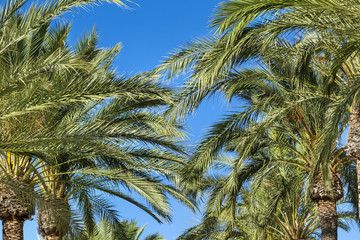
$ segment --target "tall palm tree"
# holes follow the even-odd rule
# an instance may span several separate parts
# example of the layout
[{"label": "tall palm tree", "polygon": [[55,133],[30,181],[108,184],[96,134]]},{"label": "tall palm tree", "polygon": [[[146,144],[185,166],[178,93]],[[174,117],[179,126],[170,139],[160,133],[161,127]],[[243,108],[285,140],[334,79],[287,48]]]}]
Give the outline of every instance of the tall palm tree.
[{"label": "tall palm tree", "polygon": [[[235,193],[228,201],[233,203],[232,208],[234,210],[238,189],[243,184],[246,174],[252,175],[261,168],[261,163],[243,171],[238,169],[243,165],[262,135],[273,129],[276,133],[283,131],[284,139],[282,145],[295,153],[298,158],[286,160],[291,164],[299,164],[309,176],[312,187],[312,199],[318,203],[323,239],[336,239],[337,234],[336,219],[336,201],[342,197],[343,188],[337,172],[339,167],[344,160],[339,160],[344,148],[338,148],[336,141],[346,126],[344,122],[335,130],[332,141],[326,141],[326,148],[321,148],[329,128],[325,121],[330,108],[341,92],[340,86],[331,88],[330,97],[327,88],[326,76],[322,75],[322,68],[314,68],[310,65],[302,69],[302,74],[298,74],[298,62],[302,61],[302,55],[298,54],[303,43],[295,43],[293,48],[289,48],[290,43],[283,41],[279,41],[270,46],[265,54],[257,53],[261,56],[260,69],[237,69],[235,64],[229,73],[220,73],[213,79],[201,68],[206,65],[207,56],[211,56],[216,54],[217,47],[222,44],[221,40],[208,42],[203,41],[181,49],[167,60],[159,69],[163,71],[170,70],[170,75],[185,71],[187,66],[194,69],[192,79],[187,82],[183,91],[178,94],[178,102],[172,110],[177,114],[194,110],[206,96],[220,92],[230,99],[237,98],[248,101],[249,106],[246,111],[233,114],[214,126],[199,147],[192,160],[192,172],[196,174],[204,171],[210,166],[215,156],[230,143],[235,145],[231,149],[239,153],[239,157],[234,164],[234,168],[229,175],[226,186],[221,193]],[[325,184],[327,179],[332,179],[331,183]],[[195,177],[187,175],[190,180]],[[288,142],[296,145],[291,146]]]},{"label": "tall palm tree", "polygon": [[[360,169],[360,143],[359,130],[360,132],[358,73],[359,66],[358,62],[359,36],[357,31],[359,24],[360,3],[355,0],[343,1],[301,0],[297,1],[267,0],[254,1],[242,0],[232,0],[221,3],[217,9],[211,24],[217,34],[215,39],[202,41],[193,43],[184,48],[164,63],[171,74],[176,74],[189,66],[194,66],[193,79],[197,79],[197,99],[203,98],[208,89],[212,89],[219,76],[227,75],[240,64],[256,58],[267,51],[269,46],[274,44],[278,38],[294,40],[300,38],[306,42],[309,35],[314,37],[303,46],[302,61],[298,68],[298,75],[303,75],[308,73],[303,71],[305,65],[319,65],[321,61],[331,65],[321,70],[328,85],[324,86],[330,93],[332,87],[342,87],[342,95],[329,109],[326,121],[330,123],[322,142],[322,148],[318,149],[323,153],[318,156],[319,161],[328,161],[330,152],[328,142],[334,141],[338,137],[339,125],[345,122],[349,124],[349,130],[347,138],[348,153],[352,160],[357,163],[357,169]],[[358,170],[358,184],[360,184],[360,170]],[[326,166],[324,162],[322,171],[326,172]]]},{"label": "tall palm tree", "polygon": [[[127,79],[116,77],[111,68],[111,61],[119,50],[118,46],[94,56],[88,54],[100,51],[90,45],[75,54],[67,46],[65,41],[69,28],[62,26],[58,29],[50,28],[51,20],[79,5],[97,3],[93,1],[53,1],[40,5],[32,4],[27,13],[19,14],[24,1],[11,1],[6,4],[0,19],[2,33],[1,43],[2,78],[1,97],[2,147],[3,154],[1,171],[2,177],[1,191],[4,200],[1,209],[3,224],[4,239],[22,239],[22,223],[33,214],[33,201],[27,201],[28,196],[37,197],[37,201],[46,202],[33,192],[35,180],[40,181],[35,170],[46,163],[51,168],[51,159],[43,157],[50,154],[76,153],[82,156],[88,155],[95,157],[99,155],[101,143],[93,143],[93,140],[101,136],[94,134],[98,130],[106,130],[108,135],[105,139],[110,140],[109,135],[111,131],[118,136],[128,136],[131,132],[131,124],[119,131],[114,125],[103,121],[102,125],[98,122],[90,126],[92,135],[82,136],[80,130],[90,130],[90,128],[82,128],[82,124],[78,122],[75,132],[66,132],[70,128],[65,128],[54,132],[51,123],[68,111],[70,104],[99,106],[102,101],[114,97],[124,97],[122,101],[114,101],[107,106],[113,107],[112,111],[118,110],[123,100],[133,107],[137,104],[143,106],[154,106],[168,101],[169,91],[141,76]],[[145,158],[160,156],[161,147],[179,149],[159,136],[151,138],[148,133],[135,136],[138,141],[148,142],[159,146],[158,151],[155,147]],[[159,214],[167,218],[168,213],[163,191],[164,188],[177,194],[172,188],[161,185],[155,193],[161,197],[161,201],[150,200]],[[151,114],[143,114],[142,119],[149,122],[139,127],[144,131],[151,126],[159,132],[163,131],[164,135],[171,135],[170,127],[159,128],[160,122],[149,123],[157,118]],[[127,180],[134,187],[146,180],[146,175],[136,180],[119,179],[123,182]],[[107,158],[118,152],[113,141]],[[148,149],[137,149],[133,154],[143,161],[141,154]],[[170,155],[163,152],[162,159],[170,160]],[[77,115],[73,114],[73,122],[75,125]],[[145,190],[144,195],[152,197]],[[136,114],[141,119],[141,111]],[[80,136],[84,138],[78,145]],[[98,154],[88,154],[97,150]],[[135,147],[128,144],[127,148]],[[120,4],[120,1],[112,1]],[[143,165],[152,166],[148,163]],[[115,115],[113,121],[117,120]],[[111,174],[115,174],[114,169]]]},{"label": "tall palm tree", "polygon": [[[79,206],[85,225],[89,231],[95,226],[94,214],[117,219],[113,209],[107,209],[106,199],[92,193],[96,190],[121,198],[134,204],[148,213],[160,222],[170,219],[170,209],[167,194],[171,195],[193,208],[192,204],[171,184],[163,182],[163,177],[171,180],[184,163],[179,155],[184,150],[175,144],[184,137],[177,124],[167,120],[153,110],[169,103],[171,91],[158,83],[151,81],[150,74],[143,74],[129,78],[119,77],[112,70],[112,61],[120,50],[119,45],[106,51],[96,48],[97,37],[94,31],[75,45],[74,56],[83,65],[93,66],[93,70],[79,68],[75,71],[69,70],[58,79],[60,82],[50,88],[47,94],[58,94],[65,90],[63,85],[75,88],[73,92],[89,88],[93,83],[101,93],[76,103],[63,104],[40,115],[42,119],[42,129],[36,129],[36,134],[31,136],[31,143],[35,149],[28,149],[28,142],[22,151],[33,155],[32,161],[27,163],[29,171],[28,176],[38,193],[46,198],[45,205],[44,201],[40,202],[38,216],[40,233],[46,239],[61,239],[68,231],[71,218],[64,219],[59,213],[69,212],[71,200]],[[54,30],[45,25],[40,34],[48,35],[49,30],[56,38],[49,44],[43,44],[39,40],[39,47],[46,46],[51,49],[71,51],[67,48],[65,40],[70,29],[67,25]],[[147,200],[152,209],[126,194],[121,186],[134,190]],[[52,142],[54,146],[48,146],[43,137]],[[46,52],[46,49],[39,49],[40,53]],[[47,41],[51,41],[45,36],[41,37]],[[59,48],[51,48],[52,44]],[[45,145],[46,149],[42,148],[41,144]],[[105,90],[105,95],[100,94]]]},{"label": "tall palm tree", "polygon": [[[117,219],[114,210],[106,208],[106,200],[92,193],[96,190],[121,198],[134,204],[148,213],[160,222],[170,220],[170,209],[168,201],[168,194],[192,207],[192,203],[186,199],[182,193],[169,183],[164,182],[165,177],[171,182],[184,163],[180,156],[184,149],[176,144],[183,136],[178,124],[167,120],[154,110],[170,102],[170,90],[153,81],[149,73],[128,78],[116,76],[111,64],[119,50],[119,45],[106,51],[96,48],[97,37],[94,32],[80,41],[74,51],[70,51],[65,42],[69,27],[62,25],[59,29],[51,28],[47,24],[41,32],[32,36],[39,38],[39,53],[46,53],[46,47],[52,51],[74,52],[72,57],[77,60],[80,66],[76,69],[68,69],[65,73],[60,72],[61,76],[54,74],[53,78],[48,79],[49,83],[46,89],[41,89],[41,96],[31,92],[34,97],[41,97],[47,100],[47,96],[58,95],[76,97],[76,94],[83,95],[78,101],[74,99],[67,102],[61,102],[58,106],[50,107],[33,117],[42,121],[31,121],[38,126],[28,129],[26,138],[22,138],[28,125],[23,125],[26,119],[22,119],[22,124],[11,126],[19,133],[18,137],[13,131],[7,147],[8,152],[20,152],[25,160],[9,160],[13,158],[4,158],[4,165],[8,162],[11,170],[16,171],[26,166],[20,173],[27,177],[23,180],[37,190],[38,195],[47,199],[38,199],[39,209],[38,216],[40,233],[46,239],[61,239],[70,229],[71,216],[61,217],[59,213],[69,213],[71,199],[80,206],[85,225],[89,231],[95,226],[94,214]],[[132,189],[147,200],[152,209],[123,192],[127,189]],[[31,190],[24,187],[19,191]],[[19,161],[24,165],[18,166]],[[35,41],[30,37],[30,42]]]}]

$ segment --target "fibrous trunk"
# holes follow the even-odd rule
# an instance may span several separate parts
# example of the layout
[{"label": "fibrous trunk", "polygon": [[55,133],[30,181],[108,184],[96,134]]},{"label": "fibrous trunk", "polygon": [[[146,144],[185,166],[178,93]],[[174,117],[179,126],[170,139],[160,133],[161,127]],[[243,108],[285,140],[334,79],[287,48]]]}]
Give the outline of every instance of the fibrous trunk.
[{"label": "fibrous trunk", "polygon": [[44,210],[39,210],[37,217],[38,223],[38,229],[39,233],[44,239],[45,240],[54,240],[61,239],[59,226],[59,223],[57,223],[51,210],[47,210],[43,209]]},{"label": "fibrous trunk", "polygon": [[[37,216],[38,224],[38,230],[40,234],[44,239],[45,240],[61,240],[62,238],[66,233],[70,223],[69,219],[64,218],[63,217],[61,222],[57,217],[60,214],[55,212],[60,210],[61,209],[54,210],[56,209],[40,209],[38,212]],[[64,205],[64,208],[63,215],[67,215],[66,212],[70,209],[68,204],[66,202],[65,204],[61,201],[60,205]]]},{"label": "fibrous trunk", "polygon": [[[23,240],[23,227],[25,220],[31,219],[31,217],[34,213],[34,205],[30,202],[26,202],[20,194],[16,194],[16,192],[12,189],[6,185],[0,183],[0,220],[2,220],[3,228],[3,240]],[[25,185],[20,183],[19,183],[18,186]]]},{"label": "fibrous trunk", "polygon": [[3,228],[2,235],[3,233],[3,240],[22,240],[23,238],[23,227],[25,219],[22,217],[16,218],[18,217],[12,216],[1,220],[3,221],[2,222]]},{"label": "fibrous trunk", "polygon": [[312,201],[317,202],[318,206],[318,210],[320,223],[321,233],[321,240],[337,240],[337,217],[336,204],[337,200],[341,199],[343,195],[343,186],[339,177],[335,174],[333,175],[332,180],[332,190],[327,187],[324,182],[321,175],[319,174],[316,179],[311,191],[311,195],[310,196]]},{"label": "fibrous trunk", "polygon": [[[359,102],[352,107],[352,112],[350,116],[349,123],[349,129],[347,137],[347,144],[348,150],[347,148],[349,158],[354,162],[356,163],[357,176],[358,190],[358,199],[360,199],[360,102]],[[360,201],[358,201],[359,216],[360,218]]]},{"label": "fibrous trunk", "polygon": [[337,218],[336,205],[336,201],[330,199],[326,199],[324,200],[320,200],[316,203],[318,203],[318,207],[319,217],[321,229],[321,239],[324,240],[336,240],[337,238]]},{"label": "fibrous trunk", "polygon": [[63,238],[59,236],[47,236],[43,239],[46,240],[60,240]]}]

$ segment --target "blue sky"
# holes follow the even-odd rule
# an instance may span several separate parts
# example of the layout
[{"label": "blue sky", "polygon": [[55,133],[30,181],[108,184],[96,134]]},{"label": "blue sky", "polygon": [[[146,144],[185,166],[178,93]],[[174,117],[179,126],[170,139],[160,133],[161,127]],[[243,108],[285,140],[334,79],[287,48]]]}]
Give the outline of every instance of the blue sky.
[{"label": "blue sky", "polygon": [[[95,25],[101,38],[99,45],[103,47],[110,47],[121,41],[123,49],[116,60],[116,67],[120,73],[129,74],[150,70],[159,64],[163,58],[173,49],[195,38],[208,34],[208,23],[215,7],[221,0],[134,0],[138,5],[130,5],[132,9],[124,9],[111,4],[102,4],[98,6],[90,7],[86,10],[80,10],[76,13],[67,14],[63,20],[74,23],[70,35],[70,43],[80,38],[81,34],[90,31]],[[136,219],[140,225],[148,224],[144,234],[159,232],[169,240],[173,240],[185,229],[198,221],[202,217],[194,215],[187,209],[176,202],[173,202],[174,215],[172,224],[159,224],[150,217],[134,207],[124,202],[114,201],[124,219]],[[191,134],[190,138],[192,142],[198,140],[206,128],[211,123],[218,119],[220,114],[227,110],[228,106],[219,99],[213,99],[202,105],[198,112],[190,118],[188,127]],[[36,220],[25,223],[25,240],[37,240],[37,231]],[[355,228],[350,234],[345,235],[341,231],[339,239],[353,239],[360,236]],[[178,79],[176,83],[180,84],[183,79]]]}]

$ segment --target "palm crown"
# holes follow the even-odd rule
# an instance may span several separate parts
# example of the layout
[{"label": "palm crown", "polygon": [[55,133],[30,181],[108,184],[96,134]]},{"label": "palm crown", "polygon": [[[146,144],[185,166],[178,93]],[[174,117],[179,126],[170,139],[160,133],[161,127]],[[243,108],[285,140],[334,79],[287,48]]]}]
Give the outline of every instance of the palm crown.
[{"label": "palm crown", "polygon": [[[32,4],[24,14],[19,12],[26,1],[9,1],[4,8],[0,20],[2,33],[1,68],[2,75],[1,94],[2,99],[1,110],[2,131],[1,188],[3,195],[10,199],[9,204],[1,205],[1,217],[4,224],[5,239],[22,239],[22,223],[33,214],[35,203],[39,209],[39,231],[47,239],[60,238],[66,234],[79,234],[76,219],[69,204],[77,203],[84,220],[82,224],[91,232],[95,225],[94,213],[114,221],[118,215],[105,199],[98,195],[98,191],[129,201],[142,209],[159,221],[170,220],[169,194],[192,205],[171,183],[184,163],[181,156],[183,149],[176,144],[184,138],[179,124],[166,120],[156,109],[170,102],[171,90],[154,81],[151,72],[129,77],[117,75],[111,63],[120,50],[120,45],[107,49],[97,48],[97,37],[95,31],[85,36],[72,48],[67,44],[66,39],[70,29],[69,25],[56,24],[53,20],[60,15],[84,4],[94,4],[98,1],[52,1],[40,5]],[[134,190],[149,204],[150,208],[127,194],[126,189]],[[121,5],[121,1],[111,1]]]}]

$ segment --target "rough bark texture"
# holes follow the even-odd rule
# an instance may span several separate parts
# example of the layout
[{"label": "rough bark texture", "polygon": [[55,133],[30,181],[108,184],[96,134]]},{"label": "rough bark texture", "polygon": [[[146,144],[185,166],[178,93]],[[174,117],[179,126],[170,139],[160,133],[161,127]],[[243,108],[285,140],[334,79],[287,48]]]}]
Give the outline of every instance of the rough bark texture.
[{"label": "rough bark texture", "polygon": [[327,200],[319,200],[318,203],[319,218],[320,222],[321,230],[321,239],[324,240],[337,240],[337,218],[336,205],[336,201],[329,199]]},{"label": "rough bark texture", "polygon": [[60,240],[63,238],[59,236],[47,236],[43,239],[46,240]]},{"label": "rough bark texture", "polygon": [[[65,223],[60,221],[56,218],[57,214],[53,211],[59,211],[60,208],[56,210],[52,209],[41,209],[39,210],[37,215],[38,225],[38,231],[40,235],[45,239],[43,240],[61,240],[62,238],[66,233],[69,226],[70,222]],[[65,206],[63,207],[69,210],[70,206],[66,203],[58,203]]]},{"label": "rough bark texture", "polygon": [[[15,240],[19,239],[23,239],[23,225],[26,220],[31,219],[31,217],[34,213],[34,208],[32,204],[20,200],[21,196],[15,193],[15,191],[10,188],[6,185],[0,184],[0,220],[2,220],[3,228],[3,239]],[[18,185],[23,185],[22,183]]]},{"label": "rough bark texture", "polygon": [[[356,163],[357,176],[358,188],[358,199],[360,199],[360,102],[359,102],[352,107],[352,112],[350,116],[349,123],[349,129],[347,137],[347,149],[348,155],[351,160]],[[359,211],[360,209],[360,200],[358,203]],[[360,210],[359,212],[359,218],[360,216]]]},{"label": "rough bark texture", "polygon": [[46,240],[61,239],[60,234],[60,229],[59,229],[55,219],[54,218],[51,210],[39,210],[38,215],[37,213],[38,226],[38,230],[40,235]]},{"label": "rough bark texture", "polygon": [[332,190],[327,187],[324,183],[321,175],[318,175],[312,187],[310,196],[312,201],[317,202],[320,200],[331,199],[335,200],[336,201],[342,198],[344,189],[340,179],[335,173],[332,177]]},{"label": "rough bark texture", "polygon": [[23,227],[25,219],[22,217],[19,218],[11,216],[2,220],[3,228],[2,235],[3,233],[3,240],[23,240]]},{"label": "rough bark texture", "polygon": [[6,219],[12,216],[20,217],[24,217],[26,219],[30,219],[33,214],[34,214],[34,210],[30,203],[24,203],[26,202],[20,200],[20,196],[18,195],[10,188],[1,184],[0,185],[0,218],[1,220]]},{"label": "rough bark texture", "polygon": [[344,192],[343,186],[339,177],[335,174],[332,178],[332,191],[328,189],[324,183],[321,175],[318,175],[312,188],[310,196],[312,201],[317,202],[318,206],[319,218],[320,222],[321,234],[321,240],[337,240],[337,219],[336,202],[343,197],[343,190]]}]

